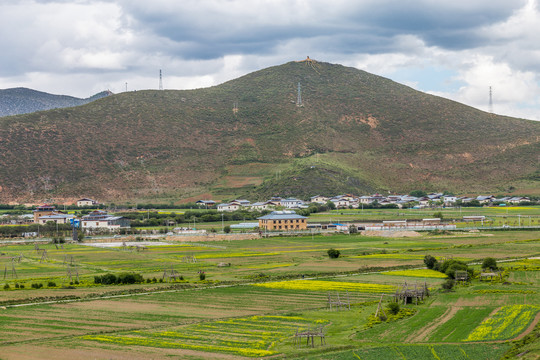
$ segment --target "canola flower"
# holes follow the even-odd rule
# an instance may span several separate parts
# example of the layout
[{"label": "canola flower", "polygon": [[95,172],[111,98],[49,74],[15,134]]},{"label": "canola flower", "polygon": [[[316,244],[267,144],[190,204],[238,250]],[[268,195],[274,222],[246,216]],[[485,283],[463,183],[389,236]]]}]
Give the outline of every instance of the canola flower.
[{"label": "canola flower", "polygon": [[97,336],[93,335],[82,336],[83,340],[91,340],[129,346],[133,345],[166,348],[179,348],[184,349],[214,352],[223,352],[236,354],[251,357],[259,357],[272,355],[276,352],[262,349],[246,348],[242,348],[234,346],[221,346],[202,344],[193,344],[187,343],[166,341],[153,339],[139,338],[124,336],[107,336],[101,335]]},{"label": "canola flower", "polygon": [[491,317],[486,319],[477,327],[471,332],[465,341],[501,340],[512,338],[516,336],[526,328],[540,309],[540,306],[528,305],[511,305],[502,307]]},{"label": "canola flower", "polygon": [[381,273],[387,275],[402,276],[418,277],[427,278],[447,278],[447,275],[444,274],[438,271],[427,269],[416,269],[412,270],[399,270],[393,271],[383,272]]},{"label": "canola flower", "polygon": [[395,291],[395,286],[387,285],[363,283],[328,281],[312,280],[291,280],[289,281],[269,282],[256,284],[252,284],[252,286],[280,289],[302,290],[315,291],[351,291],[369,293],[387,293]]},{"label": "canola flower", "polygon": [[130,332],[124,335],[90,335],[82,336],[81,339],[127,346],[140,346],[185,349],[218,353],[227,353],[247,357],[262,357],[277,354],[270,349],[278,342],[285,339],[298,328],[307,328],[317,324],[327,324],[328,320],[318,320],[314,321],[295,316],[277,316],[256,316],[203,323],[184,326],[175,331],[166,330],[156,331],[139,330]]}]

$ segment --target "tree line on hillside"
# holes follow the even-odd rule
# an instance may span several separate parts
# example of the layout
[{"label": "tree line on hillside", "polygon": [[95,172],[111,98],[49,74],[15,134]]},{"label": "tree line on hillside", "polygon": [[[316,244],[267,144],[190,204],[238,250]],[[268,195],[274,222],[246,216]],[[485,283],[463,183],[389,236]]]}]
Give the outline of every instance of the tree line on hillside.
[{"label": "tree line on hillside", "polygon": [[177,224],[193,222],[197,223],[206,222],[231,221],[254,220],[269,213],[269,210],[259,211],[254,211],[240,210],[232,212],[218,212],[217,210],[195,211],[189,211],[189,210],[182,214],[171,213],[166,214],[153,211],[145,212],[120,212],[115,214],[131,220],[131,227],[138,227],[167,225],[171,223]]}]

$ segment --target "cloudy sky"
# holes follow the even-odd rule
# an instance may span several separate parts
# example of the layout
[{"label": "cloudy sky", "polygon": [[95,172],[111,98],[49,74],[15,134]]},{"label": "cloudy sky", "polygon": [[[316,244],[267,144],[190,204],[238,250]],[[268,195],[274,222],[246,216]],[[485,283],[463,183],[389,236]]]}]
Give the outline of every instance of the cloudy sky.
[{"label": "cloudy sky", "polygon": [[30,0],[1,0],[0,5],[0,89],[22,86],[52,93],[86,97],[108,88],[115,93],[127,90],[156,89],[159,84],[159,69],[163,69],[163,83],[165,89],[193,89],[218,84],[256,70],[309,56],[313,59],[356,67],[430,93],[488,110],[490,85],[493,90],[493,109],[495,113],[540,120],[540,15],[537,0],[325,0]]}]

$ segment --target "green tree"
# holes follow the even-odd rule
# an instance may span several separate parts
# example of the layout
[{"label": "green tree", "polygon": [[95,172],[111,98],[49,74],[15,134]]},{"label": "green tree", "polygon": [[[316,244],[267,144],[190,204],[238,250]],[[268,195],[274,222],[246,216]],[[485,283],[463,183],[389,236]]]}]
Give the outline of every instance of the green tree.
[{"label": "green tree", "polygon": [[433,269],[437,263],[438,262],[436,258],[430,255],[425,255],[424,259],[424,263],[428,269]]},{"label": "green tree", "polygon": [[498,268],[496,259],[495,259],[491,257],[488,257],[484,259],[482,263],[482,269],[488,269],[495,270]]},{"label": "green tree", "polygon": [[231,228],[230,225],[228,225],[224,226],[224,229],[223,229],[225,233],[229,233],[231,232]]},{"label": "green tree", "polygon": [[328,256],[333,259],[338,258],[339,258],[340,254],[340,251],[332,248],[327,251]]},{"label": "green tree", "polygon": [[422,197],[427,195],[427,193],[425,191],[421,190],[414,190],[409,193],[410,196],[418,197]]}]

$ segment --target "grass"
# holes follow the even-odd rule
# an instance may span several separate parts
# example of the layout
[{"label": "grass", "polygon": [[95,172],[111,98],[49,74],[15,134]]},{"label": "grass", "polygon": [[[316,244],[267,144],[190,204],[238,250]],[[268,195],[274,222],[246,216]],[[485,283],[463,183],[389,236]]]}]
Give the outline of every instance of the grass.
[{"label": "grass", "polygon": [[[396,265],[422,268],[424,255],[482,260],[486,256],[502,259],[516,256],[533,257],[540,253],[540,231],[509,232],[438,235],[424,234],[420,237],[398,239],[350,235],[291,237],[151,246],[144,252],[132,252],[114,248],[103,249],[69,244],[58,250],[52,245],[39,245],[47,250],[50,259],[42,263],[32,245],[10,245],[1,247],[3,265],[9,265],[11,256],[23,254],[23,262],[15,264],[19,277],[5,280],[11,289],[0,291],[0,300],[28,302],[68,296],[78,297],[85,301],[60,304],[41,304],[24,307],[11,307],[0,312],[0,349],[6,359],[14,356],[13,349],[30,340],[35,340],[35,351],[43,351],[51,346],[60,348],[68,356],[76,357],[82,354],[100,357],[100,351],[114,351],[120,354],[143,354],[147,358],[161,358],[173,351],[180,357],[229,357],[233,358],[271,356],[290,358],[337,359],[360,358],[441,359],[480,358],[497,359],[509,348],[509,344],[492,342],[514,338],[529,326],[540,305],[540,273],[533,269],[538,260],[522,260],[499,264],[507,269],[506,283],[473,281],[469,286],[458,285],[451,293],[439,290],[444,278],[430,277],[434,272],[423,269],[395,269]],[[405,282],[428,283],[431,295],[418,305],[400,305],[415,314],[390,322],[383,322],[367,327],[382,295],[384,308],[391,301],[392,293]],[[183,282],[104,286],[93,284],[93,276],[128,271],[138,272],[146,278],[161,277],[165,268],[173,268],[187,279]],[[291,338],[298,328],[313,328],[324,324],[327,345],[312,347],[294,345]],[[79,269],[81,284],[69,289],[63,260],[66,255],[72,256]],[[339,291],[341,299],[350,298],[351,311],[328,311],[327,304],[329,291],[334,298]],[[30,284],[36,282],[48,283],[52,279],[58,284],[55,288],[30,289]],[[143,296],[107,297],[135,290],[150,292]],[[332,247],[340,249],[342,257],[330,260],[325,252]],[[196,263],[183,262],[185,255],[195,255]],[[198,271],[205,271],[207,280],[199,282]],[[24,291],[14,289],[14,283],[26,284]],[[380,273],[365,273],[367,267],[376,267]],[[221,261],[231,266],[217,267]],[[503,320],[513,318],[511,325]],[[229,287],[211,287],[216,284]]]}]

